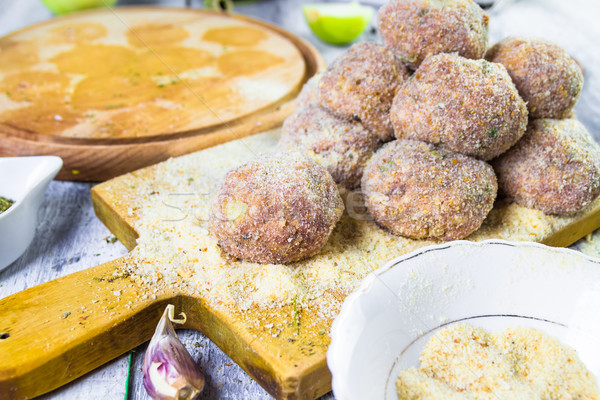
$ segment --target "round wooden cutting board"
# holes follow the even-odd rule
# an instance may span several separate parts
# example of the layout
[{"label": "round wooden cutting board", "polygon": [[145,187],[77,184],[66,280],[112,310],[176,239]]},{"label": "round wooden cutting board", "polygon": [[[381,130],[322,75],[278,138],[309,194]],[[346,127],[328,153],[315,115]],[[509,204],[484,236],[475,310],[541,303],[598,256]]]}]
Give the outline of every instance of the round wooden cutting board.
[{"label": "round wooden cutting board", "polygon": [[71,180],[104,180],[166,159],[271,128],[280,124],[294,110],[294,99],[304,83],[325,64],[314,48],[299,38],[277,27],[241,16],[197,10],[145,7],[108,9],[76,14],[34,25],[0,38],[0,156],[15,156],[53,154],[63,158],[64,166],[57,178]]}]

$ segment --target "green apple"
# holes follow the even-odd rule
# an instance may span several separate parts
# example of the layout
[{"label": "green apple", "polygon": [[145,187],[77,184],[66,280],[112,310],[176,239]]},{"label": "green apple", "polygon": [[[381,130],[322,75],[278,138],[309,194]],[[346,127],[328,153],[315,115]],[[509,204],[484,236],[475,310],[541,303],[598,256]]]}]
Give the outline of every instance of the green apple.
[{"label": "green apple", "polygon": [[114,6],[117,0],[41,0],[44,4],[52,13],[56,15],[60,15],[82,10],[94,8]]},{"label": "green apple", "polygon": [[322,40],[327,43],[338,45],[348,44],[360,36],[368,25],[374,13],[373,7],[361,5],[355,1],[351,3],[322,3],[308,4],[303,6],[303,13],[308,24],[314,34]]}]

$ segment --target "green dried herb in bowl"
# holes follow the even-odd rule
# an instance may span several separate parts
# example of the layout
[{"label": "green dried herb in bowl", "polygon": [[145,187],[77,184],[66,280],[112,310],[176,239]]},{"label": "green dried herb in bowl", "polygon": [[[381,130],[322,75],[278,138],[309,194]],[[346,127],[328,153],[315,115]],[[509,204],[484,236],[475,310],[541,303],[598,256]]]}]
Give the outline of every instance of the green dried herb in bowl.
[{"label": "green dried herb in bowl", "polygon": [[0,197],[0,214],[1,214],[10,208],[14,203],[14,201],[1,196]]}]

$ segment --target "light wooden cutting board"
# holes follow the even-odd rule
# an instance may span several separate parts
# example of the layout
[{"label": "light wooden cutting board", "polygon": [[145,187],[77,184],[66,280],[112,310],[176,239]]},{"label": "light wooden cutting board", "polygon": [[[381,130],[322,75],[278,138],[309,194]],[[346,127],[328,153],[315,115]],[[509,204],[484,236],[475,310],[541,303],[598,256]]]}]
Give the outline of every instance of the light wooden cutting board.
[{"label": "light wooden cutting board", "polygon": [[[326,353],[332,319],[351,287],[358,284],[362,276],[393,258],[434,242],[410,240],[386,233],[360,214],[360,203],[347,204],[348,213],[343,217],[322,252],[309,260],[289,266],[254,265],[233,260],[220,253],[209,233],[201,230],[207,224],[198,211],[211,199],[201,198],[215,186],[227,170],[261,152],[268,152],[274,148],[280,132],[272,131],[232,142],[178,158],[110,180],[93,188],[92,197],[97,215],[132,252],[123,258],[51,281],[0,300],[0,391],[7,399],[24,399],[47,392],[72,380],[149,340],[166,305],[172,302],[177,312],[185,312],[188,318],[184,327],[202,331],[272,395],[278,399],[314,399],[330,390],[331,377],[326,365]],[[269,275],[287,271],[296,274],[306,293],[314,293],[321,284],[320,295],[301,305],[294,300],[277,307],[243,306],[244,291],[210,293],[222,288],[218,278],[213,281],[208,271],[197,288],[155,283],[140,274],[130,274],[131,266],[152,262],[139,249],[151,246],[169,249],[178,246],[175,236],[187,232],[177,227],[185,218],[174,218],[168,223],[158,217],[155,230],[148,228],[144,218],[156,211],[197,217],[192,223],[196,235],[190,248],[180,248],[177,256],[195,251],[195,267],[205,272],[213,268],[223,280],[238,273],[240,285],[247,289]],[[553,217],[512,204],[497,204],[481,228],[468,239],[474,240],[493,238],[536,241],[556,246],[567,246],[600,226],[600,200],[583,213],[570,217]],[[185,264],[158,265],[164,275],[187,269]],[[324,278],[324,271],[339,271],[339,279],[335,285]],[[157,229],[169,228],[174,243],[161,240]],[[239,304],[227,300],[232,293],[239,297]]]},{"label": "light wooden cutting board", "polygon": [[304,83],[325,64],[312,46],[296,36],[278,27],[242,16],[201,10],[148,7],[133,7],[78,13],[33,25],[0,38],[0,156],[17,156],[51,154],[60,156],[65,162],[58,179],[101,181],[174,157],[278,126],[294,109],[294,99]]}]

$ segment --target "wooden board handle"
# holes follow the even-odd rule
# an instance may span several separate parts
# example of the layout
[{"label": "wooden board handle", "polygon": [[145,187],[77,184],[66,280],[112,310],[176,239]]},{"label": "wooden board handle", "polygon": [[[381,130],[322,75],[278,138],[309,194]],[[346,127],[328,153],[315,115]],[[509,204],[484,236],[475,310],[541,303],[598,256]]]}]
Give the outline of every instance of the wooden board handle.
[{"label": "wooden board handle", "polygon": [[84,374],[150,339],[161,315],[168,303],[175,304],[178,310],[179,297],[171,294],[158,293],[154,296],[145,294],[129,277],[117,275],[117,267],[123,263],[123,258],[39,285],[0,300],[0,394],[2,399],[22,399],[34,397],[56,388]]}]

